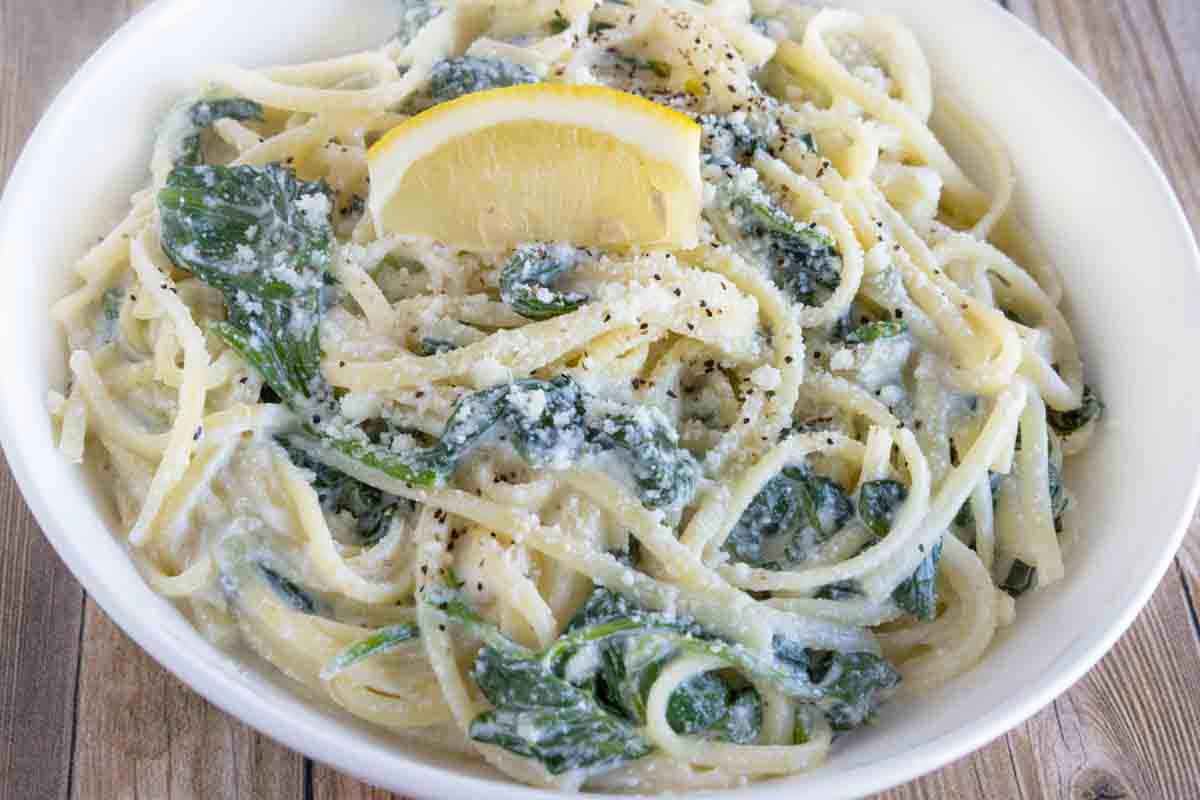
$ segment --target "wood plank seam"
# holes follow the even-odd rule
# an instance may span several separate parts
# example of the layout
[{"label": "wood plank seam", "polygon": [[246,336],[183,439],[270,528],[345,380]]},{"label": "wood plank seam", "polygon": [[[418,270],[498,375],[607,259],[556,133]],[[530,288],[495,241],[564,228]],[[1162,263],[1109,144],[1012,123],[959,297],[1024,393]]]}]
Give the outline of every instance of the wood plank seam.
[{"label": "wood plank seam", "polygon": [[1020,778],[1020,773],[1013,748],[1011,733],[1007,733],[1004,738],[1008,753],[1011,766],[1015,780],[1016,787],[1018,791],[1019,800],[1025,800],[1025,791]]},{"label": "wood plank seam", "polygon": [[1197,606],[1187,576],[1185,568],[1180,558],[1176,557],[1174,563],[1178,571],[1179,579],[1189,612],[1193,632],[1196,636],[1197,642],[1200,643],[1200,615],[1197,611]]},{"label": "wood plank seam", "polygon": [[88,594],[84,590],[79,612],[79,628],[75,672],[74,698],[72,706],[71,731],[69,742],[71,757],[68,762],[68,769],[65,784],[64,800],[71,798],[74,791],[76,761],[75,757],[79,727],[79,715],[82,667],[83,663],[83,651]]}]

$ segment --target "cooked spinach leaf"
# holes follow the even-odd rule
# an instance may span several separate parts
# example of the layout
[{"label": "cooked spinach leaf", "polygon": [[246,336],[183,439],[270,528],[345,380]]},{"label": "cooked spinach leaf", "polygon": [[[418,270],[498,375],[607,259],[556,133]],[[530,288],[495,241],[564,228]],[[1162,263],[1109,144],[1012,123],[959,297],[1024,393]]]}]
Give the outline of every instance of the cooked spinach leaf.
[{"label": "cooked spinach leaf", "polygon": [[570,23],[559,8],[555,8],[551,19],[547,25],[548,29],[552,35],[556,35],[565,31],[570,27]]},{"label": "cooked spinach leaf", "polygon": [[907,496],[907,488],[894,480],[878,480],[865,483],[860,489],[859,515],[866,527],[878,538],[884,538],[891,528],[896,511]]},{"label": "cooked spinach leaf", "polygon": [[667,721],[676,733],[749,745],[758,738],[762,723],[762,701],[757,691],[752,686],[734,690],[726,680],[714,672],[698,675],[678,687],[668,700]]},{"label": "cooked spinach leaf", "polygon": [[717,189],[714,203],[705,213],[721,239],[737,247],[746,259],[760,267],[785,294],[795,301],[807,305],[818,305],[828,299],[841,283],[842,258],[831,235],[818,225],[798,221],[768,193],[757,174],[751,167],[741,166],[737,161],[756,151],[762,142],[747,125],[710,123],[707,144],[712,153],[705,157],[705,169],[709,172],[719,169],[723,178]]},{"label": "cooked spinach leaf", "polygon": [[531,379],[500,385],[464,396],[457,402],[439,439],[432,446],[397,453],[366,441],[355,439],[333,439],[329,444],[346,455],[394,478],[418,485],[434,485],[445,481],[454,471],[458,463],[494,431],[502,431],[509,435],[518,452],[534,466],[546,466],[555,463],[569,463],[577,457],[584,444],[582,392],[570,377],[561,376],[550,381]]},{"label": "cooked spinach leaf", "polygon": [[725,717],[717,725],[713,734],[716,738],[743,745],[755,742],[759,737],[762,726],[763,705],[759,693],[752,687],[745,687],[735,693],[734,698]]},{"label": "cooked spinach leaf", "polygon": [[469,734],[474,740],[499,746],[521,756],[537,760],[553,775],[576,769],[601,770],[642,757],[650,752],[651,746],[631,723],[604,709],[592,694],[555,675],[541,660],[486,646],[481,650],[472,673],[480,689],[495,708],[478,716],[469,726]]},{"label": "cooked spinach leaf", "polygon": [[782,474],[797,485],[802,509],[809,526],[817,532],[819,540],[825,540],[841,529],[854,513],[854,507],[848,495],[836,482],[826,477],[814,475],[806,469],[785,467]]},{"label": "cooked spinach leaf", "polygon": [[326,304],[333,235],[329,217],[330,202],[326,185],[300,181],[292,171],[277,165],[232,167],[186,166],[173,169],[158,197],[163,249],[173,263],[224,294],[228,317],[211,328],[254,368],[281,399],[302,416],[327,414],[331,393],[320,372],[319,320]]},{"label": "cooked spinach leaf", "polygon": [[810,651],[808,670],[811,678],[821,690],[823,697],[819,704],[834,729],[840,731],[849,730],[868,722],[888,692],[900,683],[900,674],[881,657],[866,652],[844,653],[829,651]]},{"label": "cooked spinach leaf", "polygon": [[751,191],[732,194],[727,203],[731,218],[745,249],[764,266],[778,287],[796,301],[808,305],[819,305],[840,285],[842,263],[833,238],[815,225],[798,221],[758,187]]},{"label": "cooked spinach leaf", "polygon": [[844,731],[865,723],[901,680],[900,674],[883,658],[868,652],[845,653],[806,648],[777,635],[773,643],[776,658],[797,674],[802,674],[814,687],[815,700],[812,704],[825,714],[835,730]]},{"label": "cooked spinach leaf", "polygon": [[715,673],[710,672],[697,675],[680,685],[671,695],[668,701],[666,713],[667,721],[676,733],[687,735],[696,734],[714,727],[729,714],[731,695],[730,687]]},{"label": "cooked spinach leaf", "polygon": [[312,594],[290,579],[274,569],[262,563],[256,563],[258,571],[276,595],[285,605],[293,610],[306,614],[312,615],[318,613],[319,603]]},{"label": "cooked spinach leaf", "polygon": [[[966,500],[957,513],[954,521],[956,525],[968,529],[973,529],[975,525],[975,519],[970,496]],[[993,509],[997,506],[999,499],[999,488],[1004,478],[1003,474],[990,471],[988,473]]]},{"label": "cooked spinach leaf", "polygon": [[354,643],[336,655],[322,670],[320,676],[323,680],[327,680],[365,660],[392,651],[401,645],[419,638],[419,629],[413,624],[399,624],[386,627]]},{"label": "cooked spinach leaf", "polygon": [[[573,623],[564,637],[547,651],[547,658],[564,664],[563,652],[575,652],[581,642],[595,643],[615,638],[647,639],[655,637],[670,642],[675,652],[711,656],[722,660],[732,669],[776,685],[786,696],[820,703],[827,700],[828,691],[816,685],[820,681],[809,674],[810,655],[815,652],[785,635],[775,635],[773,642],[773,658],[766,658],[752,653],[742,646],[729,643],[713,635],[691,621],[647,611],[607,589],[597,588]],[[588,658],[583,661],[594,665],[595,659]]]},{"label": "cooked spinach leaf", "polygon": [[579,263],[580,253],[577,249],[563,245],[532,244],[519,247],[505,264],[500,277],[501,299],[523,317],[534,320],[546,320],[575,310],[588,301],[587,295],[574,292],[559,292],[549,288],[553,281],[573,269]]},{"label": "cooked spinach leaf", "polygon": [[411,510],[415,507],[412,501],[404,500],[362,483],[344,473],[326,466],[295,447],[286,447],[288,456],[297,467],[313,473],[312,484],[322,508],[326,513],[333,514],[347,512],[355,518],[355,530],[362,544],[367,545],[375,543],[386,534],[394,515],[401,510]]},{"label": "cooked spinach leaf", "polygon": [[903,321],[887,320],[882,320],[863,324],[846,335],[845,340],[847,344],[861,344],[870,343],[881,339],[894,337],[904,334],[908,329],[907,323]]},{"label": "cooked spinach leaf", "polygon": [[804,560],[816,545],[826,540],[843,527],[854,514],[853,504],[844,490],[835,482],[825,477],[815,475],[805,468],[788,467],[767,483],[747,508],[729,536],[725,548],[737,561],[768,569],[781,569]]},{"label": "cooked spinach leaf", "polygon": [[112,287],[105,291],[101,299],[101,315],[97,318],[96,331],[98,343],[102,345],[114,341],[117,336],[117,331],[122,308],[126,299],[126,291],[119,287]]},{"label": "cooked spinach leaf", "polygon": [[517,754],[541,762],[553,775],[575,769],[602,770],[649,754],[651,747],[630,721],[603,707],[594,693],[563,678],[552,669],[558,656],[541,656],[510,642],[458,600],[453,598],[439,605],[451,619],[467,624],[472,633],[483,636],[487,644],[480,652],[472,673],[479,687],[495,708],[472,721],[468,732],[473,739],[499,746]]},{"label": "cooked spinach leaf", "polygon": [[1063,412],[1047,409],[1047,421],[1054,430],[1061,436],[1068,436],[1078,431],[1099,418],[1103,413],[1105,408],[1104,404],[1091,386],[1085,385],[1082,396],[1082,401],[1079,408]]},{"label": "cooked spinach leaf", "polygon": [[[645,699],[663,666],[682,654],[715,656],[736,672],[775,684],[788,696],[818,705],[842,728],[861,722],[900,678],[883,660],[869,653],[838,654],[810,650],[787,637],[776,636],[774,656],[765,658],[713,636],[688,620],[650,612],[604,588],[597,588],[559,639],[539,655],[508,641],[451,593],[426,595],[426,599],[487,643],[476,665],[475,678],[496,709],[478,718],[470,729],[473,737],[540,761],[553,771],[575,768],[598,769],[647,754],[650,746],[636,734],[636,726],[645,722]],[[668,721],[679,733],[746,743],[756,740],[761,726],[762,700],[751,686],[735,689],[721,673],[705,673],[679,687],[668,700]]]},{"label": "cooked spinach leaf", "polygon": [[264,380],[277,397],[298,415],[306,432],[355,459],[407,482],[428,485],[438,480],[442,463],[423,454],[394,453],[367,440],[331,430],[330,422],[339,416],[332,390],[321,373],[320,323],[332,281],[329,271],[333,241],[330,198],[325,184],[300,181],[290,169],[273,164],[262,167],[185,166],[173,169],[157,199],[162,220],[162,248],[173,263],[224,294],[227,320],[211,324],[211,330],[227,342]]},{"label": "cooked spinach leaf", "polygon": [[402,46],[409,44],[427,23],[441,14],[444,9],[439,5],[427,0],[396,0],[400,13],[400,20],[395,36],[398,44]]},{"label": "cooked spinach leaf", "polygon": [[[936,617],[937,603],[936,578],[943,544],[939,541],[920,563],[914,573],[898,585],[891,596],[899,608],[912,614],[923,620],[931,620]],[[869,530],[880,540],[890,531],[897,510],[907,497],[907,489],[900,483],[890,480],[880,480],[865,483],[860,490],[859,515]]]},{"label": "cooked spinach leaf", "polygon": [[1063,533],[1063,517],[1069,505],[1069,497],[1064,489],[1060,469],[1051,461],[1048,465],[1048,488],[1051,504],[1051,512],[1056,532]]},{"label": "cooked spinach leaf", "polygon": [[815,598],[836,601],[840,601],[862,596],[861,587],[855,579],[848,579],[828,584],[820,588],[814,596]]},{"label": "cooked spinach leaf", "polygon": [[445,59],[434,64],[431,70],[427,87],[409,102],[407,111],[418,112],[465,95],[492,89],[539,82],[537,75],[525,66],[501,59],[470,56],[459,56]]},{"label": "cooked spinach leaf", "polygon": [[[599,670],[585,684],[592,687],[600,701],[614,712],[638,723],[644,723],[646,718],[646,699],[663,666],[676,654],[675,646],[671,636],[645,635],[619,636],[599,640],[593,648],[600,656]],[[568,669],[593,657],[592,649],[582,649],[568,664]]]},{"label": "cooked spinach leaf", "polygon": [[913,575],[903,581],[894,591],[892,596],[897,606],[922,620],[931,621],[936,618],[937,606],[937,596],[936,581],[943,544],[939,540],[932,548],[926,558],[921,561]]},{"label": "cooked spinach leaf", "polygon": [[221,99],[201,100],[192,105],[186,112],[188,124],[179,140],[175,153],[174,166],[197,166],[203,164],[202,143],[202,133],[220,119],[231,119],[241,121],[263,121],[263,107],[256,102],[242,98],[223,98]]},{"label": "cooked spinach leaf", "polygon": [[415,351],[418,355],[427,357],[453,351],[459,348],[457,344],[448,340],[441,339],[433,337],[423,337],[416,346]]},{"label": "cooked spinach leaf", "polygon": [[[586,436],[584,428],[585,408],[585,396],[579,385],[565,375],[546,381],[535,383],[532,391],[526,389],[523,394],[510,389],[506,396],[507,404],[505,419],[512,430],[513,443],[519,454],[534,467],[560,466],[574,462],[584,445]],[[523,385],[519,382],[513,386]]]},{"label": "cooked spinach leaf", "polygon": [[745,165],[749,163],[758,151],[768,151],[769,143],[766,135],[752,126],[750,119],[732,118],[728,115],[704,114],[696,119],[702,128],[702,149],[706,157],[718,163],[734,162]]},{"label": "cooked spinach leaf", "polygon": [[[365,439],[324,437],[326,445],[393,478],[417,485],[437,485],[451,476],[460,461],[490,435],[508,440],[525,460],[535,467],[570,465],[586,452],[617,451],[629,468],[640,498],[652,509],[684,503],[692,494],[700,470],[693,457],[677,445],[676,435],[666,420],[646,409],[600,412],[590,416],[586,413],[590,399],[568,375],[546,381],[530,379],[500,385],[461,397],[456,404],[441,436],[431,446],[396,452]],[[311,454],[322,447],[320,432],[288,436],[288,443]]]},{"label": "cooked spinach leaf", "polygon": [[1013,563],[1005,580],[1001,583],[1000,588],[1015,598],[1036,587],[1037,568],[1017,559]]},{"label": "cooked spinach leaf", "polygon": [[545,466],[560,458],[566,462],[573,461],[583,444],[583,395],[577,384],[567,376],[560,376],[549,381],[529,379],[501,385],[465,396],[459,400],[438,443],[430,451],[431,461],[443,476],[449,476],[456,464],[497,425],[511,433],[513,444],[521,455],[534,466]]},{"label": "cooked spinach leaf", "polygon": [[769,540],[791,530],[799,509],[799,503],[793,483],[786,476],[778,475],[771,479],[755,497],[732,530],[724,547],[736,561],[760,567],[778,562],[776,547],[768,551]]},{"label": "cooked spinach leaf", "polygon": [[590,421],[588,441],[605,449],[617,450],[629,464],[641,501],[650,508],[674,507],[686,503],[693,495],[700,470],[694,458],[678,444],[678,436],[665,417],[652,409],[644,408],[625,412],[604,414]]},{"label": "cooked spinach leaf", "polygon": [[[498,746],[520,756],[537,760],[553,775],[577,769],[599,772],[645,756],[653,749],[633,726],[599,708],[589,704],[583,706],[518,709],[503,707],[480,714],[469,726],[469,736],[477,741]],[[583,691],[576,690],[577,694],[564,696],[564,702],[573,697],[588,697]],[[560,682],[566,688],[571,684]]]}]

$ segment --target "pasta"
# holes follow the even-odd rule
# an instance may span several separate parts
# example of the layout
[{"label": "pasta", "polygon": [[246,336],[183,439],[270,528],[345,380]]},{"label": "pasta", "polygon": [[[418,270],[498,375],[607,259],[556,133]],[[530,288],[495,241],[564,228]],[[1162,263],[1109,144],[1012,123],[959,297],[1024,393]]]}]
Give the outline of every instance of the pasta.
[{"label": "pasta", "polygon": [[[150,165],[151,185],[134,197],[129,215],[77,263],[78,287],[53,307],[69,341],[70,384],[49,399],[64,457],[101,467],[133,557],[148,581],[221,646],[243,647],[336,705],[402,736],[435,737],[522,782],[559,789],[657,792],[720,787],[807,770],[822,762],[839,734],[869,722],[889,696],[928,691],[972,668],[1015,613],[1013,597],[1062,579],[1073,518],[1062,460],[1086,446],[1104,406],[1085,379],[1053,265],[1026,258],[1037,251],[1011,208],[1014,174],[1001,143],[964,109],[932,93],[930,69],[914,36],[894,19],[764,0],[460,0],[449,6],[406,0],[400,32],[378,49],[316,63],[257,70],[222,66],[163,123]],[[578,247],[578,242],[529,242],[514,249],[468,249],[381,227],[371,184],[371,147],[411,118],[454,97],[512,84],[597,84],[644,97],[698,123],[702,207],[697,246]],[[945,133],[968,152],[949,152],[930,124]]]}]

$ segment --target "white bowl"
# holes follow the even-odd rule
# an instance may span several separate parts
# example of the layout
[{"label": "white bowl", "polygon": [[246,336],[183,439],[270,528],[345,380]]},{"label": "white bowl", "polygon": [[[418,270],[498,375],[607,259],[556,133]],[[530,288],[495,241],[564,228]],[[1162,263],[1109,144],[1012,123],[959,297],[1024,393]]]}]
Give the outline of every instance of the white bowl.
[{"label": "white bowl", "polygon": [[[1123,632],[1152,593],[1179,545],[1196,500],[1200,444],[1200,376],[1188,352],[1200,338],[1200,278],[1196,245],[1177,201],[1152,156],[1119,114],[1062,56],[989,0],[853,0],[845,5],[894,12],[911,25],[927,49],[937,78],[992,125],[1015,154],[1023,214],[1063,271],[1068,289],[1067,311],[1081,339],[1085,360],[1111,411],[1094,446],[1068,474],[1079,498],[1085,533],[1069,557],[1066,581],[1020,601],[1017,623],[1000,636],[980,666],[928,697],[887,706],[878,724],[841,742],[828,764],[813,773],[730,792],[739,798],[848,797],[883,789],[947,764],[1019,724],[1080,678]],[[85,65],[53,104],[19,160],[0,205],[0,261],[8,275],[0,301],[0,358],[7,382],[0,407],[0,437],[14,474],[47,536],[87,590],[125,631],[161,663],[215,704],[291,747],[380,786],[418,797],[489,796],[497,800],[550,796],[506,781],[481,765],[401,741],[296,693],[268,671],[227,657],[206,643],[179,614],[145,585],[110,528],[106,500],[86,474],[58,457],[45,407],[46,391],[64,381],[64,343],[47,309],[68,287],[71,263],[125,212],[128,195],[145,183],[153,132],[164,111],[215,61],[262,65],[332,55],[381,43],[397,15],[392,0],[163,0],[132,20]]]}]

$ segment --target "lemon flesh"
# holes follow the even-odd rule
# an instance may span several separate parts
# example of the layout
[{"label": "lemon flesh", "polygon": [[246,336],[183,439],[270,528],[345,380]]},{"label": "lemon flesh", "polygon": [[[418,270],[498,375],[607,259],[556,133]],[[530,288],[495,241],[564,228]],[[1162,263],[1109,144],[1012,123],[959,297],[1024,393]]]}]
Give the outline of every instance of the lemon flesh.
[{"label": "lemon flesh", "polygon": [[699,127],[685,116],[632,95],[603,87],[540,84],[483,91],[437,106],[402,123],[370,151],[371,209],[379,234],[422,234],[462,250],[499,251],[530,241],[562,241],[587,247],[660,246],[687,248],[695,245],[700,212]]}]

